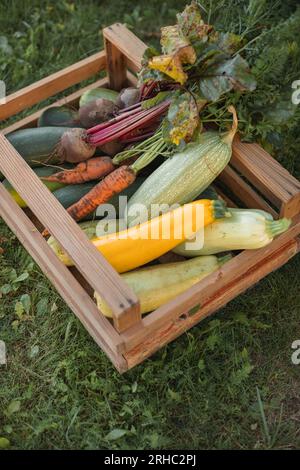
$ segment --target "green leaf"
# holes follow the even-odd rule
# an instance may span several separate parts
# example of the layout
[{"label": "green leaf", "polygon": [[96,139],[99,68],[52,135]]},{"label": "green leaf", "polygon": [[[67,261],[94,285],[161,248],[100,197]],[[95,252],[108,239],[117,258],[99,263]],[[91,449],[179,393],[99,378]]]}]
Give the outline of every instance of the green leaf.
[{"label": "green leaf", "polygon": [[170,97],[172,93],[167,91],[162,91],[152,98],[146,100],[141,103],[141,107],[146,110],[151,108],[161,103]]},{"label": "green leaf", "polygon": [[191,94],[186,92],[177,96],[173,99],[168,111],[167,117],[164,119],[163,126],[163,137],[166,142],[170,142],[178,146],[183,140],[186,144],[191,140],[195,130],[199,124],[199,114],[196,100]]},{"label": "green leaf", "polygon": [[13,283],[18,283],[22,282],[27,279],[28,279],[29,275],[30,274],[26,271],[24,272],[14,280],[13,279]]},{"label": "green leaf", "polygon": [[208,35],[212,29],[212,26],[205,24],[201,16],[201,11],[199,6],[196,1],[192,1],[191,4],[187,5],[182,13],[177,14],[177,22],[181,32],[183,36],[189,39],[190,42],[200,39],[205,43],[208,39]]},{"label": "green leaf", "polygon": [[31,359],[35,357],[39,354],[39,346],[37,345],[33,346],[32,346],[29,353],[29,358],[31,358]]},{"label": "green leaf", "polygon": [[168,394],[172,401],[176,401],[177,402],[181,401],[181,395],[177,392],[176,392],[169,388],[168,390]]},{"label": "green leaf", "polygon": [[48,299],[44,297],[41,299],[40,299],[36,305],[36,311],[38,315],[41,315],[47,313],[48,309]]},{"label": "green leaf", "polygon": [[127,434],[127,430],[121,429],[114,429],[108,433],[105,437],[106,440],[110,441],[114,441],[122,437]]},{"label": "green leaf", "polygon": [[5,285],[1,286],[0,290],[2,294],[5,294],[3,295],[10,293],[12,289],[12,286],[9,284],[3,284]]},{"label": "green leaf", "polygon": [[211,101],[216,101],[224,94],[233,89],[239,91],[247,91],[245,90],[253,91],[256,87],[256,81],[251,73],[247,62],[239,55],[238,55],[233,58],[221,62],[206,69],[204,74],[199,81],[199,88],[204,98]]},{"label": "green leaf", "polygon": [[6,37],[4,36],[0,36],[0,51],[4,54],[11,55],[13,53],[13,49],[12,48],[8,43],[8,41]]},{"label": "green leaf", "polygon": [[0,448],[1,450],[8,449],[10,446],[10,442],[7,438],[3,437],[0,437]]},{"label": "green leaf", "polygon": [[25,314],[29,314],[31,305],[31,299],[29,295],[27,294],[23,294],[20,298],[20,302],[21,302],[24,308],[24,311],[27,313]]},{"label": "green leaf", "polygon": [[21,402],[18,400],[15,400],[11,401],[7,409],[7,415],[9,415],[9,416],[15,413],[19,412],[19,411],[21,407]]},{"label": "green leaf", "polygon": [[15,305],[15,312],[19,319],[22,319],[24,312],[24,307],[22,303],[23,302],[17,301]]}]

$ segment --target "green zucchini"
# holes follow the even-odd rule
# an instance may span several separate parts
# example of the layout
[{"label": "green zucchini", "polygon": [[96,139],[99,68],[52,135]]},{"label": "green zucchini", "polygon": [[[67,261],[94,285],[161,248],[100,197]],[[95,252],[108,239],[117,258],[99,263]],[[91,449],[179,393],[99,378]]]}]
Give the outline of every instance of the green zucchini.
[{"label": "green zucchini", "polygon": [[115,103],[119,95],[119,93],[113,90],[99,87],[94,89],[88,90],[82,94],[82,95],[79,102],[79,106],[80,108],[92,101],[103,98],[114,102]]},{"label": "green zucchini", "polygon": [[[228,133],[221,135],[215,132],[208,132],[201,135],[198,142],[188,144],[184,150],[179,152],[168,158],[149,176],[129,201],[127,212],[128,224],[130,227],[136,220],[135,210],[140,205],[147,209],[148,219],[153,213],[152,209],[161,205],[165,205],[165,211],[169,210],[168,207],[177,204],[181,205],[192,201],[204,191],[224,169],[230,160],[232,153],[232,141],[237,129],[237,116],[234,108],[230,106],[230,110],[234,115],[234,120],[232,128]],[[135,163],[131,166],[134,170]]]},{"label": "green zucchini", "polygon": [[[7,179],[5,179],[2,183],[12,196],[19,206],[23,208],[27,207],[26,203],[20,196]],[[57,168],[49,167],[43,166],[45,167],[38,167],[33,169],[33,170],[37,176],[42,177],[50,176],[58,171]],[[47,188],[52,192],[67,185],[66,184],[57,182],[53,182],[43,181]],[[71,168],[72,166],[68,164],[63,165],[64,168]]]},{"label": "green zucchini", "polygon": [[9,141],[31,167],[35,167],[45,162],[50,163],[58,163],[58,156],[55,151],[58,144],[64,132],[70,128],[63,127],[42,127],[40,128],[31,128],[18,130],[6,136]]},{"label": "green zucchini", "polygon": [[38,127],[56,126],[65,127],[80,127],[78,116],[78,112],[70,108],[63,106],[54,106],[48,108],[43,112],[38,120]]}]

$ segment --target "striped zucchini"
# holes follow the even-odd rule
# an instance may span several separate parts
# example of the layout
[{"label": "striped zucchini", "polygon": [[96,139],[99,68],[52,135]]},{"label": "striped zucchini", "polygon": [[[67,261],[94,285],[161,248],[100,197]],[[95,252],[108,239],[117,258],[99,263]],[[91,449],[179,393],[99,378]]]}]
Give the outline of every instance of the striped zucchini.
[{"label": "striped zucchini", "polygon": [[237,129],[237,117],[233,107],[234,120],[232,129],[228,133],[221,135],[214,132],[209,132],[205,133],[199,138],[199,142],[190,144],[181,152],[177,153],[169,158],[152,173],[136,192],[130,200],[127,209],[128,225],[131,226],[134,222],[134,210],[133,206],[137,207],[136,204],[142,204],[147,210],[149,216],[152,204],[165,204],[169,205],[178,204],[184,204],[192,201],[211,184],[227,165],[232,155],[232,141]]}]

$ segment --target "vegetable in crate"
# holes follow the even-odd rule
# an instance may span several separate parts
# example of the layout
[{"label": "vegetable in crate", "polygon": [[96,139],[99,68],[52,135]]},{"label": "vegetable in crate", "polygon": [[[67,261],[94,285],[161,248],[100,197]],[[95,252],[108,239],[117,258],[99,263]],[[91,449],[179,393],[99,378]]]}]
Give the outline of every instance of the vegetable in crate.
[{"label": "vegetable in crate", "polygon": [[[223,264],[231,259],[230,254],[219,258],[215,256],[203,256],[186,261],[169,263],[164,265],[152,266],[139,269],[121,275],[122,279],[131,287],[139,299],[141,308],[141,313],[144,314],[152,311],[179,295],[207,276],[221,267]],[[112,312],[110,308],[101,296],[96,291],[94,295],[99,309],[106,317],[112,317]]]},{"label": "vegetable in crate", "polygon": [[80,108],[84,106],[90,102],[93,101],[97,99],[104,99],[112,101],[115,103],[118,98],[119,94],[119,93],[113,90],[99,87],[100,88],[91,89],[84,92],[81,96],[79,102],[79,108]]},{"label": "vegetable in crate", "polygon": [[234,108],[230,106],[230,110],[233,114],[233,122],[232,129],[228,132],[221,134],[214,132],[208,132],[201,135],[198,143],[191,143],[182,151],[170,157],[164,162],[150,175],[133,196],[130,200],[127,208],[128,220],[128,226],[134,225],[134,218],[130,213],[132,207],[137,204],[144,204],[150,214],[151,205],[156,204],[164,204],[171,205],[175,203],[183,204],[193,200],[212,183],[217,176],[221,173],[228,163],[232,154],[232,142],[238,126],[237,116]]},{"label": "vegetable in crate", "polygon": [[39,118],[37,123],[38,127],[44,127],[53,126],[60,127],[58,126],[74,128],[75,127],[81,127],[79,123],[78,112],[72,109],[65,106],[53,106],[48,108],[43,112]]},{"label": "vegetable in crate", "polygon": [[115,168],[110,157],[95,157],[87,160],[87,161],[78,163],[75,168],[67,170],[62,171],[43,178],[44,181],[49,182],[54,182],[70,184],[78,184],[98,179],[105,176],[113,171]]},{"label": "vegetable in crate", "polygon": [[79,118],[80,122],[84,128],[89,128],[97,125],[112,118],[117,112],[118,108],[114,102],[107,99],[102,98],[96,99],[79,108]]},{"label": "vegetable in crate", "polygon": [[[40,178],[51,192],[55,192],[57,190],[66,186],[66,183],[60,182],[44,181],[44,177],[46,177],[56,172],[56,168],[51,167],[47,166],[37,167],[33,169],[34,173]],[[23,200],[17,192],[12,186],[6,178],[2,183],[20,207],[24,208],[27,207],[27,203]]]},{"label": "vegetable in crate", "polygon": [[[199,200],[180,207],[168,213],[116,234],[115,233],[93,239],[92,242],[96,247],[112,265],[119,272],[125,272],[147,263],[157,258],[163,254],[169,251],[186,239],[190,237],[203,227],[211,223],[217,218],[224,217],[225,213],[225,206],[221,201]],[[72,265],[72,262],[56,241],[52,237],[47,241],[62,262],[67,265]],[[204,210],[204,218],[199,217],[199,209]]]},{"label": "vegetable in crate", "polygon": [[186,257],[193,257],[201,255],[206,255],[215,254],[226,251],[249,249],[257,249],[265,246],[272,242],[274,237],[286,231],[289,227],[291,223],[290,219],[283,218],[278,220],[273,220],[271,215],[266,212],[260,210],[250,209],[228,209],[231,214],[230,218],[219,219],[204,229],[204,244],[202,248],[193,248],[193,239],[174,248],[174,252]]},{"label": "vegetable in crate", "polygon": [[22,129],[9,134],[6,136],[8,140],[30,166],[35,167],[40,165],[45,162],[54,164],[65,160],[58,150],[60,141],[67,129],[66,127],[43,127],[39,128],[32,128]]}]

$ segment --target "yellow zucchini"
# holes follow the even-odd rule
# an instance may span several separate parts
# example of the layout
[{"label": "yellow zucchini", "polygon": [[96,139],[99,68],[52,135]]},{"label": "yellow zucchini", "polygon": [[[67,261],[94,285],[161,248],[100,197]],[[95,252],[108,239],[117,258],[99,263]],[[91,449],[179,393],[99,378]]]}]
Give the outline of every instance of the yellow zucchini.
[{"label": "yellow zucchini", "polygon": [[[95,238],[91,240],[96,247],[112,265],[119,272],[125,272],[145,264],[157,258],[172,249],[186,239],[189,238],[203,227],[211,223],[219,217],[224,217],[225,213],[225,205],[220,201],[212,200],[200,200],[179,207],[174,210],[152,219],[129,229]],[[63,263],[69,266],[73,264],[71,260],[52,237],[47,241],[51,247]],[[201,217],[199,209],[203,210],[204,217]]]},{"label": "yellow zucchini", "polygon": [[[203,256],[185,261],[147,267],[135,270],[121,275],[122,279],[132,288],[140,301],[141,309],[142,314],[152,311],[174,298],[211,273],[217,270],[222,264],[231,259],[230,255],[218,258],[215,256]],[[111,309],[96,291],[94,295],[99,309],[106,317],[112,317]]]}]

